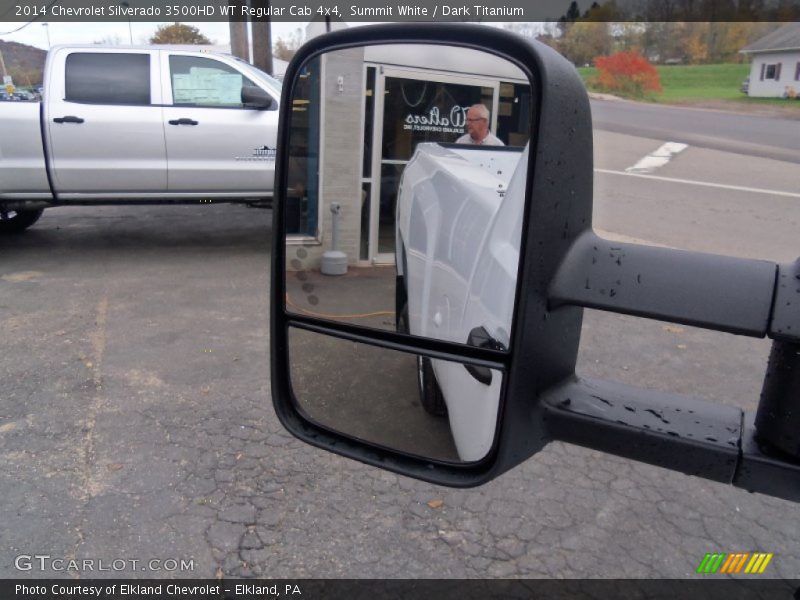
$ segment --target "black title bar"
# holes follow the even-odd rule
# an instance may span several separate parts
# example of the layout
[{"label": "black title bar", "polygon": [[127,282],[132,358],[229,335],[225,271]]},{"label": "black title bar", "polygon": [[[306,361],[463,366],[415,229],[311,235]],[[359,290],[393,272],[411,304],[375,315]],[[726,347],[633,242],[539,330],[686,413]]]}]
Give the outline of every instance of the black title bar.
[{"label": "black title bar", "polygon": [[489,22],[596,21],[600,22],[733,21],[778,21],[789,22],[800,20],[800,0],[765,0],[755,3],[750,0],[699,0],[676,3],[659,0],[577,0],[548,0],[533,2],[529,0],[505,0],[500,2],[477,0],[415,0],[410,2],[377,0],[270,0],[125,0],[0,0],[0,22],[91,22],[236,21],[269,19],[273,21],[304,22],[329,19],[351,22],[452,22],[456,21]]},{"label": "black title bar", "polygon": [[640,599],[647,598],[745,600],[753,598],[768,598],[772,600],[790,600],[796,597],[800,580],[774,580],[751,575],[738,578],[718,578],[714,576],[700,576],[696,579],[674,580],[406,580],[212,580],[143,580],[79,579],[44,580],[0,580],[0,597],[4,600],[82,600],[86,599],[121,600],[371,600],[377,598],[390,598],[394,600],[473,600],[552,598],[588,599],[621,597]]}]

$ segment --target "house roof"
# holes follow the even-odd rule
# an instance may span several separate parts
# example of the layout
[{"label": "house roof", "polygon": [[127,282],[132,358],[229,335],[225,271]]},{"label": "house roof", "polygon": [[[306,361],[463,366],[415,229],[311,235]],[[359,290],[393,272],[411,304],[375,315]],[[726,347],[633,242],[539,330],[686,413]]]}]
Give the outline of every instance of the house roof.
[{"label": "house roof", "polygon": [[792,23],[783,26],[740,50],[741,53],[759,53],[792,50],[800,50],[800,23]]}]

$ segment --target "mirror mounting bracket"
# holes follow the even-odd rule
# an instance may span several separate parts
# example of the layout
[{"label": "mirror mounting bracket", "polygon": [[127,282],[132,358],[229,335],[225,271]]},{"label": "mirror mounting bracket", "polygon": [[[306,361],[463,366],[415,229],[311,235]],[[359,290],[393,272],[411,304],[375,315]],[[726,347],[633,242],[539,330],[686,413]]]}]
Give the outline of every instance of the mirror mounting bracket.
[{"label": "mirror mounting bracket", "polygon": [[800,392],[800,344],[775,339],[772,346],[759,404],[754,420],[756,441],[763,447],[800,463]]}]

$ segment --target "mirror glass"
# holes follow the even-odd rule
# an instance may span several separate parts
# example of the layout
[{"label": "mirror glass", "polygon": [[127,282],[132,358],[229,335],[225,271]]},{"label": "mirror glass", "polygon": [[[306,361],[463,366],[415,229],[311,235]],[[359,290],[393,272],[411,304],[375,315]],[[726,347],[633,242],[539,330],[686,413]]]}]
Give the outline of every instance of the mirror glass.
[{"label": "mirror glass", "polygon": [[355,342],[291,327],[289,337],[289,349],[291,386],[301,412],[315,423],[357,439],[428,459],[456,463],[482,460],[491,449],[497,427],[502,380],[501,371],[431,358]]},{"label": "mirror glass", "polygon": [[292,111],[289,126],[289,158],[283,224],[286,235],[286,309],[291,313],[465,344],[480,342],[501,350],[508,348],[517,275],[531,117],[534,111],[531,83],[514,63],[485,52],[457,47],[408,44],[366,46],[330,52],[308,60],[291,86]]}]

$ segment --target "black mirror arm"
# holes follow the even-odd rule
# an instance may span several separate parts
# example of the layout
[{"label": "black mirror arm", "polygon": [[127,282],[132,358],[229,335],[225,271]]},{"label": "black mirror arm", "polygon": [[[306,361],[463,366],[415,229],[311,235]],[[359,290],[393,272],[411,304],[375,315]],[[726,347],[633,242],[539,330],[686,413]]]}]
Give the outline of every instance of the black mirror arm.
[{"label": "black mirror arm", "polygon": [[774,451],[769,450],[756,439],[755,414],[735,408],[697,399],[600,380],[572,379],[548,390],[542,397],[545,424],[552,438],[616,455],[793,501],[800,502],[800,462]]},{"label": "black mirror arm", "polygon": [[775,263],[672,249],[608,241],[588,230],[576,239],[558,269],[549,289],[548,302],[550,310],[566,305],[585,307],[678,323],[742,335],[762,338],[768,333],[778,267]]},{"label": "black mirror arm", "polygon": [[563,306],[578,306],[661,320],[754,337],[775,339],[758,411],[752,414],[707,402],[622,385],[615,382],[573,380],[547,391],[544,400],[550,430],[555,438],[800,502],[800,261],[789,265],[608,241],[589,231],[576,238],[549,286],[548,307],[551,311]]}]

